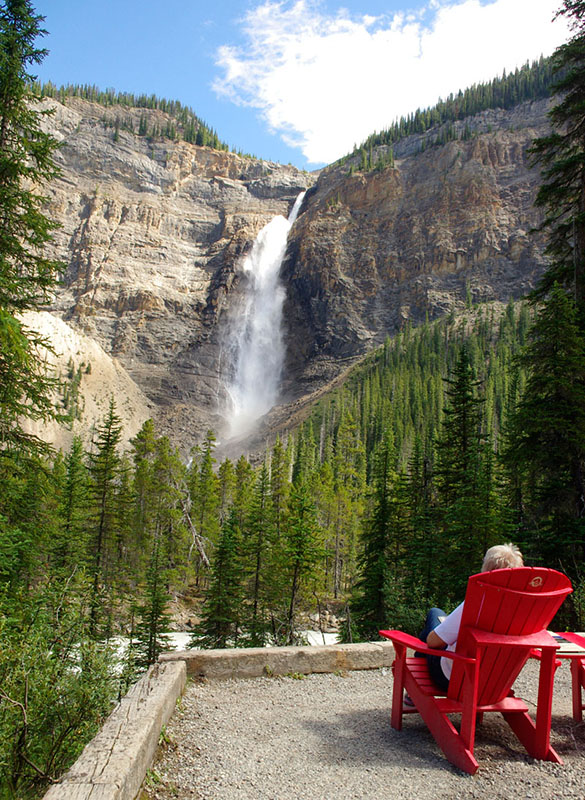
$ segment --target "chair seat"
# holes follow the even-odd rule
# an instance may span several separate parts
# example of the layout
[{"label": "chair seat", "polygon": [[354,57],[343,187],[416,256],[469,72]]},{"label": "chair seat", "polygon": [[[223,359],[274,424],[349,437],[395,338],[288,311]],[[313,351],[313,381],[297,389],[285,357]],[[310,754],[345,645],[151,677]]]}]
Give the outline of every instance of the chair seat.
[{"label": "chair seat", "polygon": [[[407,669],[414,679],[418,687],[425,695],[434,697],[438,708],[444,713],[462,713],[464,703],[447,697],[447,692],[442,690],[435,684],[430,675],[426,659],[408,656],[405,660]],[[477,713],[490,712],[528,712],[528,706],[520,699],[515,697],[512,690],[509,695],[497,703],[483,705],[477,704]],[[417,712],[416,708],[411,709],[405,708],[402,713]]]},{"label": "chair seat", "polygon": [[446,692],[441,689],[435,684],[430,675],[426,658],[412,657],[406,657],[406,664],[408,669],[415,679],[420,689],[425,695],[436,696],[446,696]]}]

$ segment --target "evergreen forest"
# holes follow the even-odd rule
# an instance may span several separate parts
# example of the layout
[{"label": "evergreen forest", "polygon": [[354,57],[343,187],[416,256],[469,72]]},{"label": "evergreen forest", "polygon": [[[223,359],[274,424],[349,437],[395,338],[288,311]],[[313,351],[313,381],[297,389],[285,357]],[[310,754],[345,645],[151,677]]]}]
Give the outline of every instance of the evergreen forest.
[{"label": "evergreen forest", "polygon": [[62,266],[44,255],[55,226],[44,214],[45,199],[38,189],[55,177],[55,141],[45,131],[32,69],[46,54],[38,45],[42,22],[27,0],[7,0],[0,5],[0,537],[0,798],[35,798],[66,769],[97,730],[114,703],[167,646],[171,615],[178,604],[192,608],[191,646],[219,648],[301,643],[308,613],[335,610],[344,641],[372,640],[382,626],[417,632],[430,603],[450,610],[462,599],[469,574],[479,570],[486,547],[511,540],[521,547],[526,563],[559,568],[570,576],[575,591],[555,621],[557,628],[585,629],[585,208],[582,86],[585,80],[585,6],[576,0],[564,0],[561,10],[573,27],[573,37],[557,51],[551,63],[557,102],[551,114],[552,134],[534,142],[532,156],[543,172],[537,203],[542,209],[550,267],[529,299],[505,305],[479,306],[404,330],[363,359],[340,388],[321,399],[299,428],[276,440],[260,460],[217,461],[212,430],[186,461],[149,419],[126,448],[114,398],[87,448],[77,438],[68,452],[56,452],[26,430],[23,419],[60,419],[54,404],[56,380],[45,372],[43,354],[52,346],[23,325],[19,313],[45,307]]},{"label": "evergreen forest", "polygon": [[[117,109],[118,113],[113,123],[115,138],[121,129],[152,140],[158,139],[181,140],[200,146],[207,146],[217,150],[229,151],[229,146],[220,140],[216,131],[199,118],[192,109],[176,100],[169,100],[152,95],[137,95],[127,92],[120,92],[113,89],[102,90],[93,85],[85,85],[71,84],[59,87],[50,82],[41,84],[35,83],[33,88],[39,97],[49,97],[66,104],[67,98],[80,98],[107,108]],[[124,119],[123,109],[132,109],[159,110],[169,117],[164,125],[150,121],[146,113],[142,115],[137,127],[130,121]]]},{"label": "evergreen forest", "polygon": [[[406,117],[402,117],[383,131],[373,133],[359,147],[355,147],[353,153],[345,157],[342,162],[349,157],[382,145],[392,146],[410,135],[429,133],[429,143],[434,144],[442,144],[453,138],[458,138],[453,123],[464,120],[488,109],[509,109],[523,102],[540,100],[548,98],[558,77],[553,57],[541,58],[531,64],[527,63],[522,67],[485,83],[478,84],[450,95],[444,100],[439,100],[436,105],[425,109],[418,109]],[[462,132],[462,138],[471,138],[472,132],[466,125]],[[435,135],[435,131],[446,124],[448,128]]]},{"label": "evergreen forest", "polygon": [[[534,332],[560,319],[557,306],[549,315],[512,302],[505,307],[486,306],[404,331],[366,358],[351,374],[346,384],[322,400],[302,426],[274,444],[257,466],[245,459],[215,463],[212,431],[186,465],[168,439],[148,420],[125,452],[120,446],[122,432],[113,400],[87,451],[77,439],[68,453],[3,464],[2,525],[2,690],[10,700],[0,728],[5,771],[2,779],[33,786],[58,772],[80,749],[79,726],[91,733],[110,705],[168,645],[169,611],[176,602],[193,605],[199,619],[191,634],[191,646],[219,648],[301,643],[308,612],[332,609],[343,622],[341,634],[345,641],[375,640],[380,627],[393,626],[417,633],[428,605],[452,608],[461,600],[469,573],[478,570],[486,547],[512,539],[521,547],[528,563],[559,567],[572,577],[576,591],[559,624],[578,630],[585,625],[582,521],[569,528],[564,507],[542,514],[541,487],[534,484],[535,461],[522,462],[516,426],[524,410],[521,401],[535,373],[527,360]],[[557,361],[564,392],[567,365],[556,348],[542,368],[551,371]],[[575,321],[566,332],[555,330],[557,345],[569,349],[578,329]],[[130,640],[121,664],[115,669],[118,636]],[[565,317],[569,314],[565,293],[554,294]],[[20,709],[26,686],[26,722]],[[32,742],[38,757],[29,765]]]}]

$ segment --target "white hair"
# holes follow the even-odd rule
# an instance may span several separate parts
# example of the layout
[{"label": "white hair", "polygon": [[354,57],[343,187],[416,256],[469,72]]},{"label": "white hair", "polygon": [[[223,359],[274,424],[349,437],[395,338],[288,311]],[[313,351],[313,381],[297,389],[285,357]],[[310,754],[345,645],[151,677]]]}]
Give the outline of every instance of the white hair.
[{"label": "white hair", "polygon": [[512,568],[516,568],[524,566],[522,553],[517,546],[512,543],[494,546],[488,549],[484,557],[481,571],[485,572],[497,569]]}]

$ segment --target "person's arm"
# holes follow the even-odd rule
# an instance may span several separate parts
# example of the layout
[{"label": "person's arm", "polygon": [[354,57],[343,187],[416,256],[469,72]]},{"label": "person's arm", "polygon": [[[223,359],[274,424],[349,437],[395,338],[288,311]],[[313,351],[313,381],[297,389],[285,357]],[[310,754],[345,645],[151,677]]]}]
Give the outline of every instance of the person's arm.
[{"label": "person's arm", "polygon": [[435,649],[444,649],[447,647],[447,643],[436,634],[435,631],[431,631],[427,636],[426,643],[431,647]]},{"label": "person's arm", "polygon": [[463,608],[463,603],[462,603],[450,614],[432,631],[428,635],[426,641],[429,646],[435,649],[444,649],[456,642],[459,630]]}]

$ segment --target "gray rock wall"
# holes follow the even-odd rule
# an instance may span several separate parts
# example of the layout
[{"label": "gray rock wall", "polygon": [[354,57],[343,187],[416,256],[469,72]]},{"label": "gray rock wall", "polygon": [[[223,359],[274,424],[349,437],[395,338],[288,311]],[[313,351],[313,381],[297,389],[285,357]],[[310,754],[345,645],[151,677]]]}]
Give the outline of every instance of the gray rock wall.
[{"label": "gray rock wall", "polygon": [[[283,401],[291,402],[318,389],[363,353],[410,320],[415,323],[463,307],[468,291],[476,302],[520,297],[533,287],[544,266],[542,238],[529,234],[540,218],[532,205],[539,181],[538,171],[529,166],[527,150],[533,138],[547,131],[546,103],[528,103],[511,110],[486,111],[469,122],[474,138],[420,150],[420,137],[411,137],[397,146],[395,168],[350,174],[350,162],[323,170],[318,177],[284,166],[179,142],[151,141],[122,129],[116,138],[111,121],[121,112],[71,98],[66,106],[50,101],[56,110],[48,125],[64,144],[59,154],[63,177],[49,188],[49,211],[61,224],[54,250],[66,263],[63,285],[51,309],[74,328],[94,339],[121,365],[154,406],[157,423],[186,453],[210,426],[222,435],[219,411],[223,321],[243,290],[236,267],[263,225],[277,214],[287,215],[299,191],[311,186],[290,237],[283,273],[287,294],[285,308],[286,368],[283,384]],[[137,129],[143,109],[123,109],[124,121]],[[160,124],[164,128],[165,115],[152,110]]]}]

